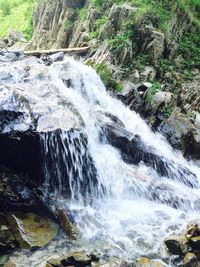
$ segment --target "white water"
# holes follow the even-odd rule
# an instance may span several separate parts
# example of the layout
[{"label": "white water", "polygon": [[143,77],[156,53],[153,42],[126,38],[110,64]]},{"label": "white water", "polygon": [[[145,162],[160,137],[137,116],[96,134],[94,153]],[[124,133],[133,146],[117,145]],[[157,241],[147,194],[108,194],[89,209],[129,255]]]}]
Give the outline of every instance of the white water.
[{"label": "white water", "polygon": [[[200,173],[198,168],[185,160],[179,152],[174,151],[161,135],[153,133],[140,116],[126,107],[119,101],[109,96],[103,84],[95,71],[89,67],[77,62],[70,58],[66,58],[65,67],[58,63],[51,67],[51,77],[56,87],[60,89],[60,94],[70,100],[81,115],[85,124],[85,131],[88,137],[89,149],[96,166],[100,183],[106,188],[106,193],[103,198],[95,199],[94,197],[92,206],[82,206],[72,201],[71,208],[79,210],[85,209],[76,219],[79,229],[83,235],[83,239],[89,247],[94,248],[100,242],[104,242],[114,248],[109,250],[109,253],[113,253],[130,259],[136,256],[146,254],[160,253],[160,249],[164,236],[174,233],[182,231],[186,223],[191,219],[198,218],[200,212],[196,210],[195,202],[200,196],[197,188],[190,188],[180,182],[184,177],[179,177],[180,181],[173,181],[163,177],[162,178],[151,168],[146,166],[142,163],[138,166],[129,165],[122,161],[121,156],[119,151],[108,144],[102,144],[98,138],[100,128],[98,124],[98,111],[106,112],[114,115],[119,118],[131,133],[140,135],[147,146],[151,147],[157,154],[173,161],[173,167],[174,175],[177,174],[178,168],[177,163],[191,170],[200,180]],[[159,196],[165,203],[165,205],[149,199],[149,197],[152,193],[149,188],[150,184],[153,190],[158,186],[165,189],[158,192]],[[176,200],[177,197],[186,201],[178,201],[179,210],[169,206],[169,200]],[[70,89],[61,81],[64,73],[66,78],[71,80]],[[99,188],[100,197],[102,193]],[[189,176],[185,178],[190,180]]]},{"label": "white water", "polygon": [[[182,183],[181,179],[190,180],[190,176],[184,178],[177,173],[180,164],[195,173],[200,182],[200,170],[191,162],[187,162],[179,152],[174,151],[161,135],[153,133],[140,116],[109,95],[100,79],[94,70],[68,57],[64,63],[56,63],[50,67],[50,77],[56,89],[55,98],[70,101],[83,119],[85,126],[84,130],[88,137],[89,151],[94,161],[98,174],[99,188],[94,188],[92,203],[85,206],[82,201],[76,201],[72,198],[70,206],[72,210],[78,211],[75,219],[82,236],[77,246],[90,250],[96,249],[101,253],[105,253],[128,259],[133,259],[141,255],[153,255],[157,257],[163,257],[162,245],[164,237],[173,234],[181,233],[188,221],[199,217],[200,213],[195,201],[200,201],[199,188],[190,188]],[[179,176],[177,181],[160,176],[151,167],[145,166],[142,162],[137,166],[127,164],[122,160],[120,152],[110,145],[99,141],[100,126],[98,122],[99,118],[99,111],[106,112],[116,116],[122,121],[126,129],[132,133],[140,135],[145,144],[158,155],[172,161],[174,175]],[[55,103],[51,94],[53,111],[49,110],[48,123],[54,123],[54,127],[64,125],[64,111],[57,114],[57,120],[51,121],[51,113],[56,112]],[[54,249],[42,253],[41,262],[35,261],[32,266],[42,266],[42,262],[47,255],[51,256],[57,252],[61,253],[62,249],[58,250],[59,243],[53,243]],[[56,199],[63,207],[68,206],[68,202],[62,197],[56,194]],[[159,188],[158,192],[160,201],[152,200],[152,192],[155,192],[155,188]],[[61,77],[71,80],[70,87],[65,86]],[[47,120],[41,122],[41,130],[45,126],[48,130]],[[172,207],[171,202],[178,201],[178,209]],[[47,95],[44,104],[50,106]],[[106,193],[104,194],[100,186],[104,186]],[[36,251],[32,258],[38,258]],[[29,262],[28,256],[23,261]]]}]

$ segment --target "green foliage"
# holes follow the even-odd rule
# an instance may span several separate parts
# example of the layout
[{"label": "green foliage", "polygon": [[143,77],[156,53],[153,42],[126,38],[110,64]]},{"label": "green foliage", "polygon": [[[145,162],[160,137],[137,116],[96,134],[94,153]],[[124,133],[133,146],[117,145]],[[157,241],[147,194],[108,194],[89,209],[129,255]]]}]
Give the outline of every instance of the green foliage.
[{"label": "green foliage", "polygon": [[11,15],[10,14],[11,11],[9,2],[2,1],[4,2],[0,2],[0,9],[2,13],[3,16]]},{"label": "green foliage", "polygon": [[112,77],[112,73],[108,66],[102,63],[94,65],[97,72],[100,76],[103,82],[107,88],[118,92],[122,91],[123,87],[123,86],[114,79]]},{"label": "green foliage", "polygon": [[161,85],[158,81],[154,81],[153,85],[149,88],[145,96],[145,100],[150,103],[152,99],[155,94],[156,93],[160,91],[162,91]]},{"label": "green foliage", "polygon": [[184,70],[183,75],[183,79],[187,81],[187,80],[191,80],[192,76],[192,72],[189,70]]},{"label": "green foliage", "polygon": [[149,56],[148,54],[138,54],[135,59],[134,64],[133,62],[134,67],[140,71],[144,70],[145,66],[149,65],[149,59],[150,61]]},{"label": "green foliage", "polygon": [[88,8],[84,7],[84,8],[77,9],[76,11],[79,17],[80,22],[81,21],[85,21],[87,18],[88,12]]},{"label": "green foliage", "polygon": [[130,47],[130,42],[128,36],[127,37],[126,33],[120,33],[116,35],[113,39],[109,40],[109,46],[110,50],[114,52],[114,53],[118,53],[119,52],[126,47]]},{"label": "green foliage", "polygon": [[173,111],[173,107],[170,105],[168,105],[163,108],[163,113],[165,118],[169,118]]},{"label": "green foliage", "polygon": [[0,37],[2,37],[6,36],[8,30],[10,29],[14,29],[18,31],[20,31],[24,33],[26,38],[29,39],[31,38],[33,32],[32,19],[32,13],[36,3],[37,3],[37,0],[0,0]]},{"label": "green foliage", "polygon": [[90,33],[90,39],[92,39],[97,38],[100,32],[101,28],[106,22],[108,18],[108,16],[106,15],[104,15],[102,16],[95,21],[94,30],[94,31]]},{"label": "green foliage", "polygon": [[131,47],[134,48],[134,43],[132,43],[132,40],[134,36],[134,22],[132,18],[130,18],[124,25],[121,32],[116,35],[109,40],[108,45],[109,43],[109,48],[113,53],[117,54],[125,48]]},{"label": "green foliage", "polygon": [[184,59],[184,66],[187,70],[191,70],[193,68],[200,68],[200,29],[198,29],[192,33],[189,33],[185,34],[180,44],[180,53],[183,55]]},{"label": "green foliage", "polygon": [[177,3],[178,5],[190,18],[199,28],[200,26],[200,0],[177,0]]}]

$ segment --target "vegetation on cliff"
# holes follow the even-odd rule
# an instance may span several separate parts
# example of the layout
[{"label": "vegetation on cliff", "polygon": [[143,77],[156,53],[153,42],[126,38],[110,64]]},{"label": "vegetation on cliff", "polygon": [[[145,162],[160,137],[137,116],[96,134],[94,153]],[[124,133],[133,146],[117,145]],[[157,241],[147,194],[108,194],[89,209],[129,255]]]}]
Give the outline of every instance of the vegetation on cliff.
[{"label": "vegetation on cliff", "polygon": [[36,0],[0,0],[0,37],[4,37],[7,33],[9,29],[14,29],[18,31],[23,32],[26,38],[30,39],[32,36],[33,32],[32,17],[33,9],[36,3]]}]

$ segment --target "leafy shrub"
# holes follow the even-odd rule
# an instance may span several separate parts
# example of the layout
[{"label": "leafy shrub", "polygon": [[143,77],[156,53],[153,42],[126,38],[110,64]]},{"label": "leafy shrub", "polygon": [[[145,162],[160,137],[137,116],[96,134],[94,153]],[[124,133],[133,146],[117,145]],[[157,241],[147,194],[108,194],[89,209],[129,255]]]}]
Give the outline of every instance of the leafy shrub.
[{"label": "leafy shrub", "polygon": [[200,41],[200,29],[198,28],[197,30],[192,33],[188,33],[184,35],[180,44],[180,51],[182,54],[184,58],[184,66],[185,68],[190,70],[193,68],[200,68],[200,45],[199,47]]},{"label": "leafy shrub", "polygon": [[101,28],[106,22],[108,17],[106,16],[108,15],[104,15],[102,16],[95,21],[94,30],[94,31],[90,33],[90,39],[92,39],[97,38],[100,32]]},{"label": "leafy shrub", "polygon": [[106,64],[100,63],[95,65],[95,68],[97,72],[100,76],[103,82],[107,88],[118,92],[122,90],[123,88],[123,86],[118,82],[114,79],[112,77],[112,73],[111,71]]}]

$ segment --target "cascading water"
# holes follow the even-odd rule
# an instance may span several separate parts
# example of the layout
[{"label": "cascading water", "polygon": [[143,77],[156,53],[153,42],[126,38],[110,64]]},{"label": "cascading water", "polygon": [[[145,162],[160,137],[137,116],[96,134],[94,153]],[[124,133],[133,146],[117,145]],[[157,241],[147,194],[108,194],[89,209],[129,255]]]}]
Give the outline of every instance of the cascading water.
[{"label": "cascading water", "polygon": [[[45,197],[51,196],[55,204],[76,212],[74,219],[81,234],[79,245],[90,250],[96,249],[105,253],[109,251],[109,255],[114,255],[122,258],[131,259],[141,255],[153,255],[160,258],[164,236],[181,232],[187,222],[199,216],[200,204],[199,186],[200,176],[199,168],[191,162],[187,162],[179,152],[173,150],[163,137],[158,133],[153,133],[140,116],[126,107],[118,100],[108,94],[101,80],[93,69],[71,58],[66,58],[65,62],[55,63],[50,67],[50,77],[56,97],[63,103],[70,103],[77,114],[77,120],[81,120],[82,129],[67,130],[67,119],[63,108],[61,112],[55,105],[49,106],[52,100],[53,90],[50,97],[46,91],[44,106],[48,103],[48,120],[40,121],[39,126],[41,133],[41,141],[44,150],[45,192]],[[45,133],[44,128],[49,129],[51,124],[54,124],[54,128],[62,128],[53,134]],[[60,117],[54,118],[58,109]]]},{"label": "cascading water", "polygon": [[[173,151],[161,135],[153,133],[139,115],[127,108],[120,102],[109,95],[97,74],[89,67],[75,61],[68,57],[64,64],[54,64],[51,68],[51,80],[59,90],[61,96],[68,99],[82,117],[85,125],[84,131],[88,139],[88,145],[90,154],[97,172],[98,183],[94,182],[94,177],[85,180],[80,172],[82,149],[76,151],[74,144],[67,139],[70,155],[65,150],[60,142],[65,142],[66,137],[61,133],[58,138],[48,142],[47,157],[49,159],[49,149],[54,153],[52,161],[53,165],[49,166],[47,172],[48,184],[52,178],[58,190],[57,199],[60,191],[65,191],[64,174],[60,175],[60,158],[62,158],[62,164],[66,164],[64,170],[70,173],[67,166],[73,165],[79,171],[69,176],[71,194],[73,197],[71,203],[71,209],[84,210],[84,212],[77,213],[75,220],[86,242],[94,244],[102,241],[116,249],[120,255],[128,258],[144,254],[159,253],[159,248],[165,235],[180,230],[188,220],[198,215],[199,203],[198,183],[199,179],[198,168],[185,160],[180,153]],[[142,141],[142,149],[151,154],[146,158],[137,159],[137,165],[129,164],[124,160],[120,150],[112,147],[112,141],[104,136],[104,124],[114,128],[117,124],[124,125],[127,131],[125,137],[131,140],[138,134]],[[82,199],[81,189],[86,181],[85,188],[89,188],[88,194],[92,199],[92,204],[84,206],[78,200]],[[73,161],[68,164],[68,157],[72,157]],[[156,159],[151,164],[153,154]],[[137,151],[132,151],[133,158]],[[88,174],[92,169],[87,169]],[[157,162],[157,158],[163,163]],[[52,170],[56,173],[51,174]]]}]

